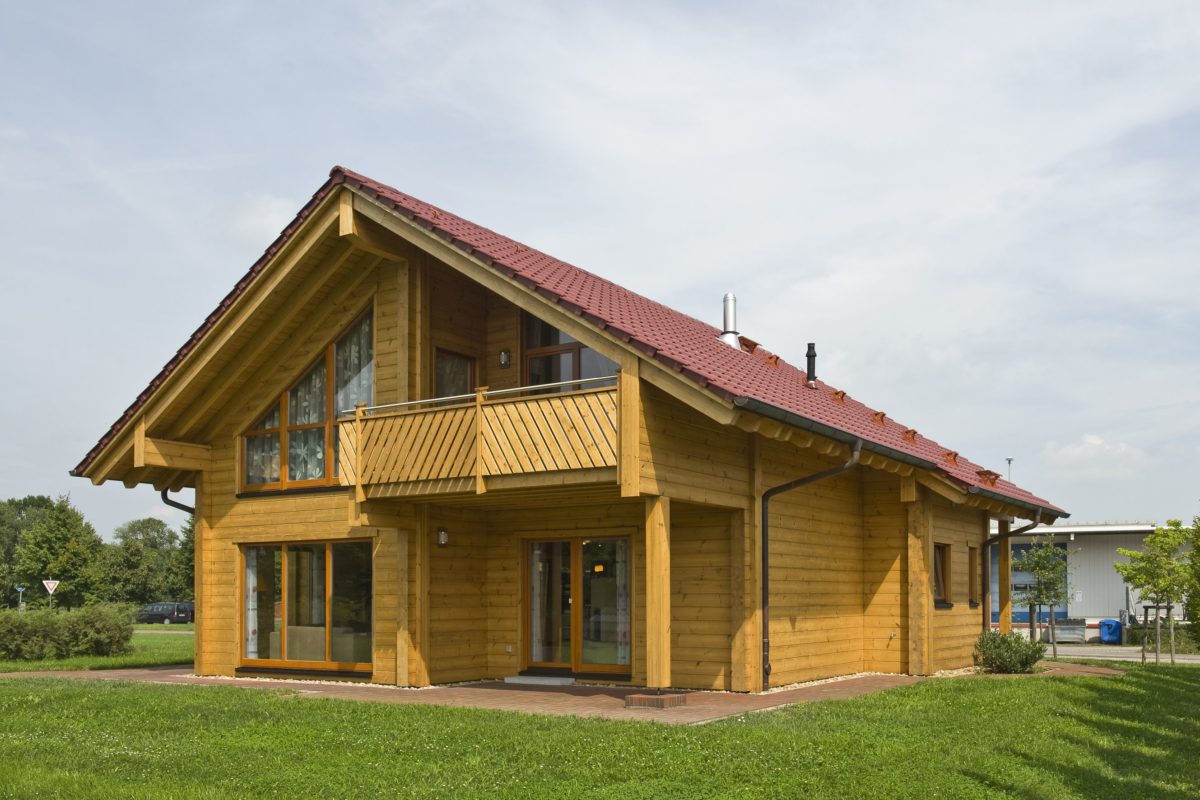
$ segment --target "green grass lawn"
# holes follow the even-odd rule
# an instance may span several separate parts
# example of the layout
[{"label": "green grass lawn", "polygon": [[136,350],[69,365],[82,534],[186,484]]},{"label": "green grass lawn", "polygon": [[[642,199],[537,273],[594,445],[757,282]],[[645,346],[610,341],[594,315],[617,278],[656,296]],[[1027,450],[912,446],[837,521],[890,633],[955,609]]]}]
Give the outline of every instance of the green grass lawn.
[{"label": "green grass lawn", "polygon": [[[0,673],[40,670],[114,669],[158,665],[191,663],[193,659],[193,637],[184,635],[159,635],[155,633],[135,631],[133,635],[133,653],[116,656],[88,656],[38,661],[0,661]],[[2,784],[0,786],[0,798],[4,797]]]},{"label": "green grass lawn", "polygon": [[134,623],[132,628],[136,631],[174,632],[185,631],[194,631],[194,623],[178,624],[164,624]]},{"label": "green grass lawn", "polygon": [[0,679],[0,797],[241,798],[253,797],[656,798],[765,797],[844,798],[1194,798],[1200,790],[1200,667],[1136,668],[1114,679],[984,678],[939,679],[852,700],[817,703],[692,727],[523,715],[504,712],[300,699],[294,692],[215,687],[116,684],[37,679]]}]

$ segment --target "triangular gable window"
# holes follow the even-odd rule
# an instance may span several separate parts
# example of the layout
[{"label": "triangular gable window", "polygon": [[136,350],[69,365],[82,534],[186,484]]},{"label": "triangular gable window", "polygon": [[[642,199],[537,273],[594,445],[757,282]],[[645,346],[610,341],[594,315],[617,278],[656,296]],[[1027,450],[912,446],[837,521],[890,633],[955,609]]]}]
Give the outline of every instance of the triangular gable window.
[{"label": "triangular gable window", "polygon": [[[374,385],[372,315],[369,311],[360,317],[336,340],[327,346],[321,356],[244,435],[242,488],[250,490],[286,489],[336,484],[337,418],[358,404],[372,402]],[[331,372],[335,381],[326,379]]]}]

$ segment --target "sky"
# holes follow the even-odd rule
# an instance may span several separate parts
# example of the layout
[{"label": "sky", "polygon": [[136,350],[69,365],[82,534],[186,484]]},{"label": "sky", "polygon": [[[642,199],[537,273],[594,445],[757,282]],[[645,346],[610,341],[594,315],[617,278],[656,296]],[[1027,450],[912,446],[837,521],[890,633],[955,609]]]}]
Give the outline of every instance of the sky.
[{"label": "sky", "polygon": [[1196,3],[716,2],[462,2],[230,3],[0,3],[0,393],[0,498],[65,493],[106,538],[122,522],[148,515],[183,522],[149,487],[95,486],[67,475],[339,163],[717,325],[725,291],[738,294],[740,331],[798,365],[816,341],[821,379],[985,466],[1011,479],[1072,513],[1073,521],[1190,519],[1200,511],[1200,10]]}]

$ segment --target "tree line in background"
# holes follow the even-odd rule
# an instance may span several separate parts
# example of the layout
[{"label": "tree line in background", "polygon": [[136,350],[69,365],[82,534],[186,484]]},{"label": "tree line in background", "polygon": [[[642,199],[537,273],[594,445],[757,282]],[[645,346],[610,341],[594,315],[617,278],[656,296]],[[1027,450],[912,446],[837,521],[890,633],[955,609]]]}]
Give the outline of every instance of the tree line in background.
[{"label": "tree line in background", "polygon": [[178,533],[160,519],[148,518],[129,521],[114,530],[114,543],[105,542],[66,497],[31,496],[0,501],[0,607],[17,607],[18,599],[17,586],[26,586],[25,601],[29,607],[49,606],[49,596],[41,582],[50,579],[61,581],[54,594],[54,606],[75,607],[97,602],[121,602],[141,604],[165,600],[193,600],[194,582],[194,520],[190,517]]}]

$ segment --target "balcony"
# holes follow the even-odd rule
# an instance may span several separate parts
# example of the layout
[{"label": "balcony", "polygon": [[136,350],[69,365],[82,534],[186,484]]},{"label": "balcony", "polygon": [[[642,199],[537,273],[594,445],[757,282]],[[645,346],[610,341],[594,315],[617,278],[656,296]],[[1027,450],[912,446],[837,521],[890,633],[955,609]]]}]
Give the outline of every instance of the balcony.
[{"label": "balcony", "polygon": [[615,481],[618,458],[618,391],[611,377],[492,391],[482,389],[474,394],[373,407],[360,407],[339,424],[339,468],[341,484],[358,487],[360,499],[467,493],[482,494],[490,489],[578,482]]}]

